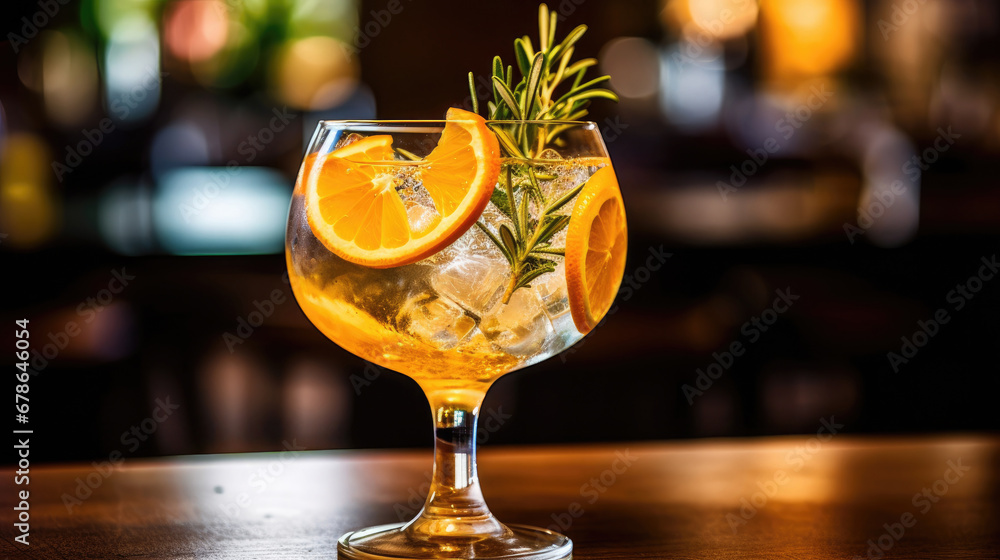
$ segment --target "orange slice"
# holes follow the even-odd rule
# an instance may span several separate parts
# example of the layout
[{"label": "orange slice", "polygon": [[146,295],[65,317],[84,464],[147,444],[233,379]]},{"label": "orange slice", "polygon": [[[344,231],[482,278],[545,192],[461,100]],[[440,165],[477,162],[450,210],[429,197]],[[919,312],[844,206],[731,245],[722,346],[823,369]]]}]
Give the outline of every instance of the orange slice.
[{"label": "orange slice", "polygon": [[586,334],[595,327],[611,307],[621,282],[625,266],[627,247],[627,231],[624,206],[616,177],[612,168],[608,166],[600,169],[589,179],[576,200],[567,231],[565,251],[565,266],[570,309],[575,325],[581,333]]},{"label": "orange slice", "polygon": [[[388,135],[379,135],[362,138],[333,152],[327,156],[373,161],[393,160],[394,154],[392,148],[392,137]],[[294,194],[303,194],[318,157],[318,153],[311,153],[306,156],[300,169],[294,190]]]},{"label": "orange slice", "polygon": [[[481,116],[458,109],[449,109],[445,126],[437,145],[425,159],[417,162],[394,162],[390,136],[368,137],[341,148],[304,171],[308,178],[304,183],[307,217],[312,231],[329,250],[348,261],[375,268],[388,268],[417,262],[443,249],[472,227],[489,201],[498,177],[500,165],[498,141]],[[429,224],[423,224],[417,229],[410,223],[408,211],[396,189],[400,182],[397,177],[416,165],[416,174],[431,197],[437,214]]]}]

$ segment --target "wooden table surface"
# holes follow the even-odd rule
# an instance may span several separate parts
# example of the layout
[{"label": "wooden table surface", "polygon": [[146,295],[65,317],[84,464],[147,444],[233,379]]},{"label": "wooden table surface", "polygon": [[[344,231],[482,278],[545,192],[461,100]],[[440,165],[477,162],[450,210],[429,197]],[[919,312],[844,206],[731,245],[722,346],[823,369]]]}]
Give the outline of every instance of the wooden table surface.
[{"label": "wooden table surface", "polygon": [[[838,435],[826,441],[807,436],[748,440],[706,440],[685,442],[483,449],[480,456],[481,477],[487,500],[502,521],[559,527],[575,541],[575,558],[769,559],[884,558],[891,559],[1000,558],[1000,439],[965,436],[922,438],[860,438]],[[410,514],[425,489],[432,458],[429,452],[344,451],[193,457],[153,461],[127,460],[107,478],[89,465],[31,467],[29,548],[16,543],[10,522],[15,493],[11,468],[2,473],[0,507],[4,512],[0,558],[74,559],[287,559],[334,558],[337,538],[348,529],[395,521]],[[87,478],[96,488],[87,497]]]}]

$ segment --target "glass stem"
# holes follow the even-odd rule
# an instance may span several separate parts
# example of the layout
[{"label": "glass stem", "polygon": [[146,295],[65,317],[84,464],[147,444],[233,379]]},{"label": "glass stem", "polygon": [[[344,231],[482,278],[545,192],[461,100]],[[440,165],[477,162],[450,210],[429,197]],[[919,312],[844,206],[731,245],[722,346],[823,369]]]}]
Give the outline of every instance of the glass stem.
[{"label": "glass stem", "polygon": [[473,541],[506,533],[507,529],[492,516],[483,498],[478,478],[476,460],[476,435],[478,414],[485,392],[462,391],[461,399],[454,391],[436,393],[427,391],[435,423],[435,459],[431,485],[424,507],[418,516],[407,525],[406,530],[411,536],[425,540],[445,537],[450,540],[466,537]]}]

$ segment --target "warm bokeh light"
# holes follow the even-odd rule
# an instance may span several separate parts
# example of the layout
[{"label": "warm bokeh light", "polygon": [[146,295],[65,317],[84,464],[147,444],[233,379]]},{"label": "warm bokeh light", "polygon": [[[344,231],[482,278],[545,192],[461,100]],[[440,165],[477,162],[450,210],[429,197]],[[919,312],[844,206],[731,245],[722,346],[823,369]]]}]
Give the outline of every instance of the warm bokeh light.
[{"label": "warm bokeh light", "polygon": [[77,125],[93,112],[96,105],[98,82],[97,66],[93,49],[90,44],[73,32],[55,32],[44,32],[42,58],[41,85],[47,113],[53,121],[66,126]]},{"label": "warm bokeh light", "polygon": [[676,29],[684,29],[691,25],[696,27],[698,33],[705,34],[715,40],[728,40],[745,34],[756,25],[759,7],[756,0],[668,0],[660,16],[667,25]]},{"label": "warm bokeh light", "polygon": [[229,24],[228,7],[220,0],[184,0],[170,5],[167,10],[164,20],[164,38],[170,52],[178,59],[196,62],[208,60],[220,52],[227,42]]},{"label": "warm bokeh light", "polygon": [[57,203],[50,189],[51,173],[49,166],[51,159],[49,150],[43,142],[32,134],[15,134],[6,138],[0,146],[0,219],[0,231],[9,236],[3,240],[5,244],[24,249],[36,247],[53,234],[57,226]]},{"label": "warm bokeh light", "polygon": [[659,86],[659,62],[656,47],[647,39],[631,37],[621,37],[607,43],[600,54],[601,71],[611,76],[611,86],[620,96],[628,98],[645,98],[655,94]]},{"label": "warm bokeh light", "polygon": [[288,42],[276,55],[272,68],[272,79],[277,97],[290,106],[300,109],[316,110],[328,108],[342,102],[357,86],[359,68],[353,56],[343,43],[330,37],[315,36]]},{"label": "warm bokeh light", "polygon": [[761,5],[762,56],[765,73],[770,78],[778,81],[830,74],[842,69],[852,62],[859,45],[861,18],[857,0],[765,0]]}]

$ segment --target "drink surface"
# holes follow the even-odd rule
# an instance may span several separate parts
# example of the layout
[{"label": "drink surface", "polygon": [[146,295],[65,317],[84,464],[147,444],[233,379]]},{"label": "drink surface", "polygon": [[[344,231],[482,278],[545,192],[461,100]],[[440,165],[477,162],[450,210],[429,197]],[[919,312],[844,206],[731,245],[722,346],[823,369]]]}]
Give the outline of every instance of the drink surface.
[{"label": "drink surface", "polygon": [[[410,376],[423,385],[459,389],[487,383],[505,373],[543,360],[568,348],[582,337],[571,316],[562,257],[552,256],[559,263],[555,271],[541,275],[525,287],[515,290],[506,304],[503,300],[510,281],[510,265],[487,234],[475,225],[447,247],[420,262],[392,268],[371,268],[349,262],[328,250],[312,232],[307,222],[301,177],[291,204],[286,252],[293,290],[305,314],[329,339],[362,358]],[[529,165],[537,171],[545,198],[555,199],[588,180],[600,168],[611,165],[606,157],[566,159],[502,159],[501,175],[513,166]],[[415,232],[434,223],[437,211],[420,181],[421,165],[409,162],[355,162],[378,167],[378,175],[389,178],[404,203],[409,221]],[[495,235],[508,219],[490,202],[478,220]],[[552,239],[552,246],[563,246],[565,230]],[[559,212],[569,216],[573,204],[567,204]],[[529,210],[535,217],[540,210],[531,203]]]}]

